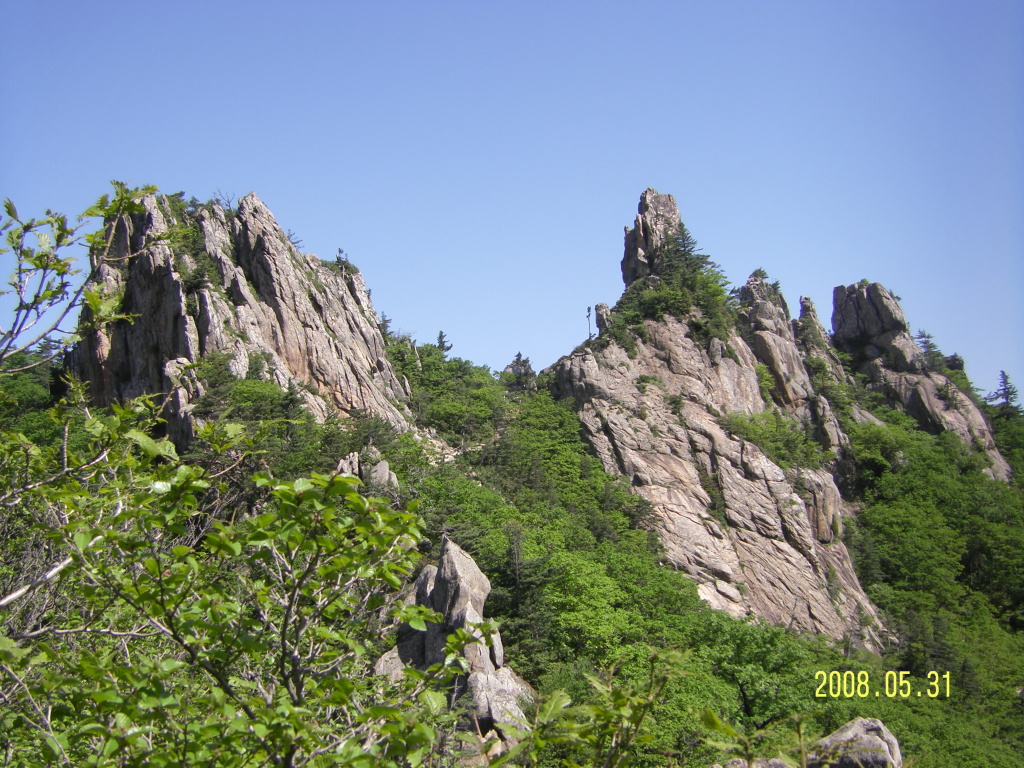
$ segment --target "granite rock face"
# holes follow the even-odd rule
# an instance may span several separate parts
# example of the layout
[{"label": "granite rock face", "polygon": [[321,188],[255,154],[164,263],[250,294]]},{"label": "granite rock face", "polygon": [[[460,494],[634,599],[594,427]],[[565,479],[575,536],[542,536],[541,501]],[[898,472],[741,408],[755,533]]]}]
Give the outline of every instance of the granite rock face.
[{"label": "granite rock face", "polygon": [[[856,718],[816,743],[808,761],[809,768],[902,768],[903,764],[899,743],[881,721],[876,719]],[[778,758],[756,758],[753,762],[753,768],[787,768],[788,763]],[[747,761],[741,758],[735,758],[724,763],[724,768],[747,768]],[[710,768],[723,768],[722,764],[715,764]]]},{"label": "granite rock face", "polygon": [[976,446],[985,451],[992,463],[989,475],[1004,482],[1010,476],[1010,468],[996,448],[990,429],[977,406],[945,375],[927,369],[923,354],[909,333],[909,327],[897,299],[880,284],[869,283],[834,288],[833,337],[837,346],[850,354],[859,373],[867,376],[870,386],[917,420],[921,427],[935,434],[945,431],[955,432],[965,444]]},{"label": "granite rock face", "polygon": [[[699,594],[710,604],[737,616],[751,614],[776,624],[845,639],[876,649],[886,633],[858,581],[841,537],[844,518],[855,511],[843,501],[835,479],[845,480],[851,464],[843,458],[850,442],[825,393],[855,383],[838,355],[846,352],[875,386],[932,431],[950,430],[989,452],[994,477],[1006,479],[1008,470],[978,409],[944,376],[928,372],[896,298],[881,285],[869,283],[835,288],[832,338],[826,333],[809,298],[800,298],[800,318],[793,320],[777,283],[769,285],[760,269],[737,292],[739,311],[735,329],[725,338],[697,337],[693,328],[701,328],[699,308],[679,319],[668,315],[634,326],[633,349],[627,351],[610,337],[587,343],[551,367],[553,395],[573,401],[588,443],[608,471],[624,475],[650,503],[668,562],[697,581]],[[725,430],[720,417],[731,414],[755,415],[770,408],[800,426],[835,457],[820,469],[782,469],[756,446]],[[621,272],[626,288],[646,279],[655,287],[659,278],[659,246],[680,228],[680,216],[674,197],[648,189],[642,194],[634,227],[626,229]],[[598,305],[598,328],[604,334],[617,310]],[[846,413],[854,421],[878,421],[855,404]]]},{"label": "granite rock face", "polygon": [[255,193],[241,199],[233,215],[216,206],[199,211],[197,224],[202,254],[173,245],[182,225],[156,197],[146,198],[144,212],[114,223],[117,253],[122,262],[104,266],[102,278],[108,289],[123,292],[122,310],[138,318],[86,336],[69,356],[69,367],[91,385],[91,397],[100,405],[147,393],[173,393],[169,430],[174,441],[187,441],[191,433],[190,402],[202,392],[201,384],[181,374],[187,366],[217,352],[231,355],[230,368],[239,377],[256,374],[286,388],[294,384],[311,412],[320,420],[333,412],[346,414],[356,410],[383,418],[401,430],[409,429],[403,402],[408,396],[407,383],[399,379],[388,362],[377,318],[360,273],[342,264],[326,265],[315,256],[299,253]]},{"label": "granite rock face", "polygon": [[[414,601],[441,614],[442,622],[429,624],[425,632],[404,626],[399,630],[397,646],[378,659],[376,673],[399,677],[407,664],[422,669],[444,661],[446,638],[455,631],[483,621],[483,606],[491,588],[489,581],[469,554],[445,537],[437,566],[428,566],[421,573],[415,584]],[[469,673],[457,679],[450,696],[453,705],[461,699],[468,705],[481,735],[493,730],[507,743],[508,739],[501,725],[515,725],[525,718],[519,702],[532,700],[534,693],[531,687],[506,665],[500,633],[494,632],[488,641],[472,629],[480,642],[468,646],[464,651]]]},{"label": "granite rock face", "polygon": [[659,322],[645,321],[648,342],[637,341],[635,358],[613,343],[601,351],[582,350],[554,365],[554,395],[572,399],[587,440],[608,471],[624,475],[653,506],[654,518],[669,564],[692,576],[704,601],[735,616],[753,614],[780,625],[836,637],[848,636],[868,648],[878,648],[880,631],[875,610],[859,586],[845,546],[838,539],[845,507],[831,476],[825,470],[784,470],[771,462],[757,447],[729,434],[719,424],[715,414],[738,412],[750,414],[764,411],[755,369],[757,359],[738,334],[727,341],[733,356],[706,350],[687,334],[687,325],[668,317]]},{"label": "granite rock face", "polygon": [[648,187],[641,196],[633,229],[625,228],[625,251],[621,266],[623,280],[627,287],[637,280],[652,273],[656,266],[652,262],[658,248],[665,239],[680,223],[680,215],[674,197],[668,193],[663,195]]},{"label": "granite rock face", "polygon": [[900,746],[897,740],[879,719],[857,718],[841,727],[815,744],[808,764],[813,768],[824,768],[829,765],[835,768],[902,768],[903,764]]}]

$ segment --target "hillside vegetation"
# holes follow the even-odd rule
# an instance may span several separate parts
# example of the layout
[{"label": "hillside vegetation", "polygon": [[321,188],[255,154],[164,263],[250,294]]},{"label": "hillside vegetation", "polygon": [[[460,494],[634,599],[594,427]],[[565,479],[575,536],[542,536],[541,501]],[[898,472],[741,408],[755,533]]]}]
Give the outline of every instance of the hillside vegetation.
[{"label": "hillside vegetation", "polygon": [[[844,493],[861,508],[845,532],[860,578],[891,632],[883,655],[714,611],[700,600],[692,580],[669,567],[650,523],[651,506],[589,452],[570,402],[558,401],[522,357],[508,375],[451,356],[443,333],[433,345],[386,334],[387,355],[412,388],[407,407],[417,428],[443,439],[455,452],[368,414],[316,422],[295,390],[281,389],[257,365],[241,378],[216,354],[192,367],[204,390],[194,413],[205,421],[185,456],[162,434],[163,399],[150,396],[104,409],[89,406],[81,385],[64,377],[58,348],[47,334],[33,344],[0,346],[0,753],[5,765],[434,766],[455,764],[479,746],[463,721],[444,704],[469,634],[451,638],[447,664],[394,682],[371,671],[403,623],[420,628],[436,616],[405,602],[399,590],[435,557],[445,535],[469,552],[493,583],[485,618],[500,625],[507,660],[539,693],[515,763],[546,765],[706,766],[732,755],[800,756],[807,743],[858,716],[882,719],[915,767],[1012,765],[1024,751],[1024,712],[1017,691],[1024,683],[1024,418],[1009,380],[985,408],[999,446],[1016,470],[1013,483],[998,483],[985,475],[986,458],[949,433],[932,435],[873,395],[850,370],[850,384],[833,384],[830,399],[849,438]],[[634,282],[598,343],[635,347],[645,318],[690,317],[689,332],[706,342],[733,327],[735,309],[721,274],[683,229],[667,247],[660,279]],[[781,464],[818,467],[835,461],[777,410],[731,425]],[[67,235],[28,251],[27,237],[60,222],[23,222],[10,211],[4,222],[10,252],[33,271],[60,273]],[[341,456],[372,451],[386,459],[399,485],[366,486],[333,470]],[[875,695],[828,693],[832,672],[869,682]],[[92,212],[107,219],[136,205],[133,192],[122,188]],[[83,294],[99,324],[118,314],[115,297]],[[61,281],[22,304],[79,301]],[[94,259],[104,259],[102,231],[92,241]],[[854,420],[854,408],[872,413],[876,421]],[[714,728],[718,717],[732,725],[732,736]]]}]

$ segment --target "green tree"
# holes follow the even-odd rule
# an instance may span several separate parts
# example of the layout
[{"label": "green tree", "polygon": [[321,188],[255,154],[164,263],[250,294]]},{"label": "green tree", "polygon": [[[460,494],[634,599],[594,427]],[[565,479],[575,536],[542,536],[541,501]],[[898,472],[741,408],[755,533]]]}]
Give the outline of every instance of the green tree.
[{"label": "green tree", "polygon": [[[161,403],[145,397],[101,412],[87,408],[81,388],[72,385],[55,419],[77,410],[84,442],[75,444],[66,425],[57,441],[35,443],[21,433],[0,433],[0,506],[5,546],[0,561],[0,752],[13,764],[287,766],[322,764],[394,765],[397,758],[414,765],[435,751],[449,665],[410,674],[398,682],[371,674],[381,637],[400,621],[422,629],[433,614],[395,599],[418,559],[419,516],[359,494],[355,477],[315,474],[286,483],[260,473],[247,504],[225,504],[228,487],[241,485],[240,461],[252,444],[238,425],[210,421],[197,435],[206,457],[202,466],[182,462],[167,438],[157,438]],[[109,316],[105,297],[92,285],[76,291],[70,286],[71,262],[60,251],[72,241],[61,216],[47,217],[60,236],[38,248],[24,244],[37,223],[19,221],[14,213],[2,226],[12,234],[20,276],[42,277],[43,288],[18,293],[24,301],[4,342],[0,383],[24,382],[24,374],[42,370],[53,355],[31,352],[46,336],[22,340],[50,309],[68,316],[67,304],[88,306],[95,321]],[[119,216],[130,211],[139,194],[118,186],[116,198],[92,209],[109,220],[109,227],[86,240],[106,249],[92,255],[95,266],[107,259]],[[253,408],[263,401],[255,380],[233,394],[239,408]],[[21,401],[42,396],[21,384],[8,392]],[[471,638],[464,634],[452,639],[450,662]]]},{"label": "green tree", "polygon": [[1018,389],[1011,382],[1005,371],[1000,371],[999,385],[995,391],[985,396],[985,401],[999,406],[1005,409],[1009,409],[1017,407],[1018,395]]}]

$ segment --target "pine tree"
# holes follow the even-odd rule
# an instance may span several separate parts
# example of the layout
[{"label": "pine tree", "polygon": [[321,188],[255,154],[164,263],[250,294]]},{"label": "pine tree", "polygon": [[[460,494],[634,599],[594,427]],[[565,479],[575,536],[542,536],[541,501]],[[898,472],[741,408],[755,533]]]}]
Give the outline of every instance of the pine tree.
[{"label": "pine tree", "polygon": [[1013,385],[1005,371],[1000,371],[999,386],[995,391],[987,395],[984,399],[991,404],[998,404],[1002,409],[1017,408],[1018,392],[1017,387]]}]

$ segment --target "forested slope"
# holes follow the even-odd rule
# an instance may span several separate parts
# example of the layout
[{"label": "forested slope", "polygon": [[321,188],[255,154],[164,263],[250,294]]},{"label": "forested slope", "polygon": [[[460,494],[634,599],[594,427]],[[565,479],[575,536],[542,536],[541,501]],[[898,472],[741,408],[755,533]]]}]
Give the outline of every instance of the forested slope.
[{"label": "forested slope", "polygon": [[[4,711],[0,743],[9,764],[155,765],[448,764],[469,750],[454,735],[467,724],[443,705],[455,667],[387,681],[371,672],[402,626],[423,627],[433,617],[409,605],[397,591],[439,556],[445,536],[471,554],[493,585],[484,616],[500,624],[505,659],[539,694],[521,761],[707,766],[729,749],[801,758],[795,717],[811,741],[857,716],[881,718],[916,767],[1010,765],[1023,750],[1024,503],[1020,483],[1024,420],[1010,381],[984,403],[956,365],[932,345],[904,351],[910,370],[899,370],[875,342],[891,329],[833,346],[809,308],[791,325],[780,287],[758,273],[736,294],[670,211],[637,219],[622,268],[628,289],[616,309],[599,308],[600,335],[539,376],[521,356],[501,375],[452,356],[443,333],[433,345],[390,334],[352,281],[352,264],[321,265],[297,252],[255,200],[248,225],[245,212],[153,197],[141,205],[127,196],[96,211],[134,221],[107,292],[91,297],[87,319],[143,307],[148,283],[132,276],[132,250],[142,249],[166,282],[161,312],[175,314],[179,334],[146,363],[147,345],[93,343],[93,350],[132,349],[127,358],[76,351],[77,370],[122,371],[102,380],[124,392],[91,405],[42,346],[4,347],[2,376],[3,543],[0,582]],[[284,294],[263,280],[286,262],[308,320],[289,327],[331,338],[350,331],[372,354],[371,370],[357,371],[360,355],[308,366],[261,334],[289,317],[260,309]],[[808,574],[806,621],[781,609],[752,562],[764,548]],[[668,501],[740,556],[727,578],[711,550],[698,563],[668,528]],[[138,336],[129,319],[112,319],[93,340]],[[913,406],[926,394],[943,389],[946,421]],[[94,239],[94,259],[110,254],[116,227]],[[736,727],[732,736],[714,731],[708,709]],[[363,495],[335,469],[359,469]],[[167,441],[162,418],[186,419]],[[145,240],[157,215],[165,217],[158,241]],[[800,592],[784,573],[777,594]],[[353,307],[332,310],[335,290]],[[1008,466],[994,473],[994,445]],[[727,609],[710,608],[708,586]]]}]

